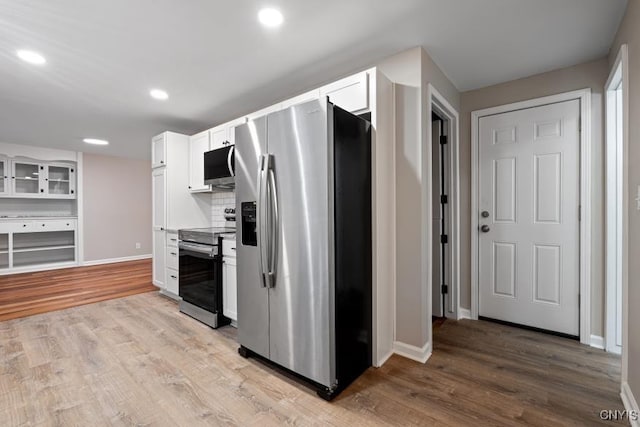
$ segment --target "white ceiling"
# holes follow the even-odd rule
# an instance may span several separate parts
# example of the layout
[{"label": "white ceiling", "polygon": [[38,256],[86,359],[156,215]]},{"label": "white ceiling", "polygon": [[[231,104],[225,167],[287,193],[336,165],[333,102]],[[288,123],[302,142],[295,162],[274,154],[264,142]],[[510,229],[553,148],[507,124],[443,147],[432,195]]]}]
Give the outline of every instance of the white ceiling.
[{"label": "white ceiling", "polygon": [[[342,75],[372,65],[384,57],[417,45],[423,45],[461,92],[606,56],[628,0],[266,0],[61,0],[0,0],[0,141],[45,146],[148,159],[150,137],[167,129],[191,134],[262,107]],[[286,19],[284,25],[275,31],[262,28],[256,21],[257,10],[266,5],[279,7]],[[21,62],[14,52],[22,47],[43,53],[49,62],[41,68]],[[167,102],[157,102],[147,95],[151,87],[165,88],[171,96]],[[92,147],[80,142],[84,136],[111,140],[109,147]]]}]

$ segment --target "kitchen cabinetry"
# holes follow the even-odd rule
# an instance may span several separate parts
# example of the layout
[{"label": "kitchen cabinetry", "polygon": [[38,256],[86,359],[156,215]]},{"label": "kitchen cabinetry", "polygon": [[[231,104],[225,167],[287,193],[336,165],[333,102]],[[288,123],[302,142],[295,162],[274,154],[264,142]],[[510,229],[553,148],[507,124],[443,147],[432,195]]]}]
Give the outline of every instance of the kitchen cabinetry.
[{"label": "kitchen cabinetry", "polygon": [[316,89],[302,94],[284,101],[281,104],[281,108],[284,109],[312,100],[319,99],[320,95],[320,90]]},{"label": "kitchen cabinetry", "polygon": [[64,198],[75,197],[76,174],[75,167],[70,165],[59,163],[54,163],[46,165],[45,189],[48,195],[53,198]]},{"label": "kitchen cabinetry", "polygon": [[177,236],[174,231],[183,228],[193,228],[210,226],[211,209],[209,200],[202,199],[200,195],[191,193],[189,189],[190,175],[189,167],[191,142],[188,136],[170,132],[166,132],[152,139],[151,149],[155,167],[152,171],[152,217],[153,239],[153,283],[165,294],[174,298],[178,298],[178,281],[171,276],[177,276],[177,268],[173,270],[173,260],[167,258],[172,252],[171,247],[177,249]]},{"label": "kitchen cabinetry", "polygon": [[232,320],[232,325],[235,326],[237,319],[237,287],[236,264],[236,242],[235,237],[230,239],[224,238],[223,243],[223,314]]},{"label": "kitchen cabinetry", "polygon": [[166,253],[166,286],[163,293],[175,298],[178,298],[179,293],[178,280],[179,262],[178,253],[178,235],[173,231],[167,232]]},{"label": "kitchen cabinetry", "polygon": [[167,133],[164,133],[157,136],[152,139],[152,168],[162,167],[166,165],[167,149]]},{"label": "kitchen cabinetry", "polygon": [[207,191],[211,191],[210,186],[204,183],[204,154],[210,150],[210,131],[205,131],[190,137],[189,142],[189,190],[193,193]]},{"label": "kitchen cabinetry", "polygon": [[75,265],[77,258],[77,224],[75,219],[58,219],[54,220],[3,220],[0,224],[0,270],[3,274],[8,273],[20,272],[35,268],[45,267],[55,265]]},{"label": "kitchen cabinetry", "polygon": [[2,157],[0,161],[0,196],[16,198],[70,199],[76,199],[76,168],[75,163],[43,162],[35,160],[12,160]]},{"label": "kitchen cabinetry", "polygon": [[8,168],[9,162],[6,157],[0,157],[0,196],[8,194],[9,190],[9,172]]},{"label": "kitchen cabinetry", "polygon": [[361,73],[345,78],[325,86],[320,89],[320,97],[328,96],[330,101],[341,108],[353,113],[363,112],[369,109],[369,72],[361,72]]}]

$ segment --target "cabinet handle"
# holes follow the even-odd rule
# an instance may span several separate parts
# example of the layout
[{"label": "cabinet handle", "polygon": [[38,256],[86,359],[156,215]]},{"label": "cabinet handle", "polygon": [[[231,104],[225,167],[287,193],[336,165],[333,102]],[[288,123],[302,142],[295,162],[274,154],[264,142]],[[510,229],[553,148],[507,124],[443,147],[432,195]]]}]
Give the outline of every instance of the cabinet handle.
[{"label": "cabinet handle", "polygon": [[175,252],[171,252],[170,254],[176,256],[177,254]]},{"label": "cabinet handle", "polygon": [[26,227],[28,225],[24,224],[23,223],[23,227]]},{"label": "cabinet handle", "polygon": [[72,193],[70,194],[74,194],[74,190],[69,191]]},{"label": "cabinet handle", "polygon": [[178,278],[174,275],[169,276],[174,279],[176,279]]},{"label": "cabinet handle", "polygon": [[74,171],[74,169],[72,169],[69,171],[73,173]]},{"label": "cabinet handle", "polygon": [[43,193],[44,191],[44,189],[40,189],[40,192]]},{"label": "cabinet handle", "polygon": [[192,187],[190,186],[188,186],[188,189],[192,189]]},{"label": "cabinet handle", "polygon": [[164,164],[164,161],[162,160],[161,159],[160,164]]}]

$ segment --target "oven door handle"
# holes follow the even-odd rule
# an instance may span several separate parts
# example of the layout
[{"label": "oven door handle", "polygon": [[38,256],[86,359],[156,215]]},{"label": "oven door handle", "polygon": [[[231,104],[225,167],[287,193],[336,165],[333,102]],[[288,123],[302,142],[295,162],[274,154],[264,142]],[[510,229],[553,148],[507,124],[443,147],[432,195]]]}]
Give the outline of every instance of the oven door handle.
[{"label": "oven door handle", "polygon": [[190,244],[190,243],[179,242],[178,248],[189,251],[207,255],[211,257],[215,257],[214,249],[210,246]]}]

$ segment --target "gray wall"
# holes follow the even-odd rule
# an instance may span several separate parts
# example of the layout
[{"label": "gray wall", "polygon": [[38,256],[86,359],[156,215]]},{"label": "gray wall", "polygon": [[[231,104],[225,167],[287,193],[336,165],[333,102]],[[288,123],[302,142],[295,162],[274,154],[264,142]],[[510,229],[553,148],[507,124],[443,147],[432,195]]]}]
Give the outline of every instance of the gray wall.
[{"label": "gray wall", "polygon": [[640,257],[640,212],[636,208],[634,201],[638,185],[640,184],[640,133],[640,0],[629,0],[627,11],[613,45],[609,57],[609,64],[613,63],[622,44],[627,43],[629,50],[629,154],[628,162],[629,166],[628,176],[629,182],[629,268],[628,273],[629,291],[626,303],[628,308],[628,340],[626,349],[628,364],[627,381],[636,399],[640,399],[640,334],[637,329],[640,324],[640,311],[634,308],[640,304],[640,265],[637,261]]},{"label": "gray wall", "polygon": [[592,127],[591,132],[592,154],[592,208],[591,212],[592,226],[591,292],[592,308],[591,331],[593,335],[604,336],[604,207],[602,203],[604,196],[603,106],[603,90],[608,74],[607,60],[603,59],[576,66],[537,75],[489,87],[462,93],[461,97],[460,126],[460,178],[461,246],[460,250],[461,262],[461,307],[471,308],[471,217],[468,213],[471,207],[471,112],[477,110],[580,89],[592,88]]},{"label": "gray wall", "polygon": [[[428,326],[431,313],[431,295],[427,286],[431,279],[430,260],[432,252],[431,241],[431,210],[426,208],[431,196],[430,150],[423,151],[430,141],[430,127],[431,119],[428,115],[426,92],[428,85],[432,84],[456,109],[460,104],[460,94],[423,48],[417,47],[401,53],[379,64],[379,68],[396,86],[396,132],[395,136],[396,194],[396,329],[395,341],[421,348],[431,341],[431,331]],[[427,233],[423,233],[422,219],[426,219]],[[423,155],[428,153],[427,160],[423,162]]]},{"label": "gray wall", "polygon": [[[151,237],[152,233],[151,216],[152,197],[151,186],[151,163],[147,160],[138,160],[84,153],[83,162],[84,260],[91,261],[151,254]],[[136,243],[142,244],[140,249],[135,248]]]}]

